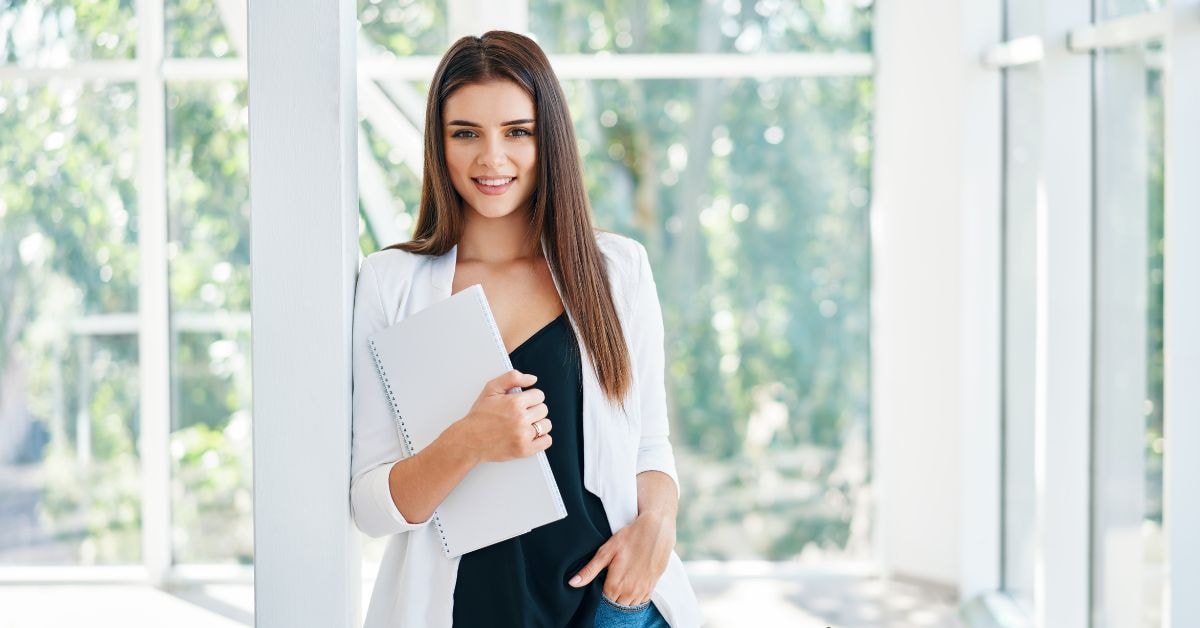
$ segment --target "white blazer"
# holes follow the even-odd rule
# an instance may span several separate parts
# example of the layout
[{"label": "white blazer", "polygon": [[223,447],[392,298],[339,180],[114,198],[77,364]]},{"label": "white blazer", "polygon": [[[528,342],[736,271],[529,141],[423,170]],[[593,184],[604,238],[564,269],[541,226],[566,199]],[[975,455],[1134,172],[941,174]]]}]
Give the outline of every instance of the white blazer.
[{"label": "white blazer", "polygon": [[[371,537],[389,536],[366,616],[365,628],[451,627],[453,594],[460,558],[446,559],[434,525],[407,522],[392,501],[388,478],[391,465],[402,457],[401,445],[376,371],[367,348],[367,337],[450,295],[457,250],[456,246],[441,256],[426,256],[393,249],[372,253],[363,262],[356,287],[353,334],[353,427],[350,496],[353,519],[358,528]],[[604,395],[573,316],[568,315],[582,354],[584,469],[584,487],[601,499],[613,533],[631,523],[637,515],[637,473],[649,470],[663,471],[679,484],[670,442],[664,380],[664,331],[658,295],[644,247],[632,239],[606,232],[596,231],[597,243],[606,260],[614,301],[630,354],[634,382],[625,403],[627,415]],[[672,550],[668,566],[650,597],[671,627],[693,628],[704,623],[700,608],[678,555]]]}]

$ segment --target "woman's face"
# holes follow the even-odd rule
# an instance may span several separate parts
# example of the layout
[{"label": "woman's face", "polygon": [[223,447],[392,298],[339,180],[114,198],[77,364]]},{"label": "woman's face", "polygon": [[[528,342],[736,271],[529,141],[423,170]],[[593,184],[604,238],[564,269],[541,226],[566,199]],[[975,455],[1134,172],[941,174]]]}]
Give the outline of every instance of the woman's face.
[{"label": "woman's face", "polygon": [[446,100],[443,108],[445,157],[452,184],[470,209],[486,218],[500,218],[526,208],[537,183],[534,105],[530,96],[512,81],[498,80],[458,88]]}]

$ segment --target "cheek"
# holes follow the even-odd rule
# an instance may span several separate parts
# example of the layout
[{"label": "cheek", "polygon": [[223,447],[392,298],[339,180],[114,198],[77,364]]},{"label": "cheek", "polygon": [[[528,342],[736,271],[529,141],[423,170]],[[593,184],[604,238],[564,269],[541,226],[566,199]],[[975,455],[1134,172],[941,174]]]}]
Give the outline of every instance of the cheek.
[{"label": "cheek", "polygon": [[447,167],[452,178],[456,180],[463,176],[465,171],[468,158],[464,155],[464,151],[452,145],[447,145],[445,149],[445,159]]},{"label": "cheek", "polygon": [[520,153],[520,165],[523,175],[528,179],[530,183],[535,183],[538,170],[537,153],[536,148],[532,146]]}]

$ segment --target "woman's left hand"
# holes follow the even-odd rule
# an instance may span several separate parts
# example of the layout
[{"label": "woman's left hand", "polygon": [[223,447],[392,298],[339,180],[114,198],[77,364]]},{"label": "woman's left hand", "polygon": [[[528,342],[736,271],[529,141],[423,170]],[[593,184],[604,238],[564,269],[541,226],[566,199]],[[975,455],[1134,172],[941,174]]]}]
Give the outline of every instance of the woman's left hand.
[{"label": "woman's left hand", "polygon": [[608,570],[604,585],[604,595],[610,600],[626,606],[639,605],[650,599],[651,594],[659,579],[665,571],[676,542],[676,527],[674,518],[658,513],[642,513],[630,524],[620,530],[598,549],[592,560],[568,583],[577,588],[587,585],[607,566]]}]

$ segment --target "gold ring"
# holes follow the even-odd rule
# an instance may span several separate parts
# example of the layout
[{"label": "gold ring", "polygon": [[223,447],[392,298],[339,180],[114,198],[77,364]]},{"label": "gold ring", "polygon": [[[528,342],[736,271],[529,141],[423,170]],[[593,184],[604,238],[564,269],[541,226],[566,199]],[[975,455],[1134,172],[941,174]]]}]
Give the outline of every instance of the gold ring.
[{"label": "gold ring", "polygon": [[535,438],[539,437],[543,435],[542,431],[540,427],[540,419],[532,424],[535,429],[536,434]]}]

